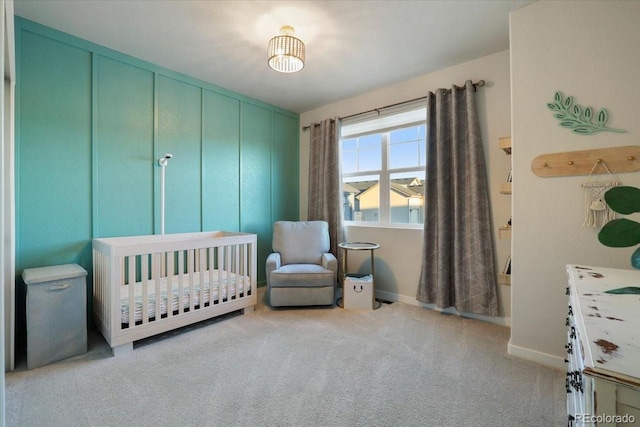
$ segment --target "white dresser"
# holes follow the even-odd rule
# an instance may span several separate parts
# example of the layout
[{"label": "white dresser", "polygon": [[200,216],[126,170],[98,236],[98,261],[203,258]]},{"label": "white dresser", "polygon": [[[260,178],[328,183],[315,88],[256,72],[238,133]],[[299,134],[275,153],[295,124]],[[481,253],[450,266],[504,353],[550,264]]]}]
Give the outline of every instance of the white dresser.
[{"label": "white dresser", "polygon": [[567,376],[566,380],[568,421],[568,426],[640,426],[640,294],[614,294],[606,291],[628,287],[640,287],[640,271],[569,265],[567,265],[568,281],[567,293],[569,297],[568,314],[566,324],[568,329],[567,358]]}]

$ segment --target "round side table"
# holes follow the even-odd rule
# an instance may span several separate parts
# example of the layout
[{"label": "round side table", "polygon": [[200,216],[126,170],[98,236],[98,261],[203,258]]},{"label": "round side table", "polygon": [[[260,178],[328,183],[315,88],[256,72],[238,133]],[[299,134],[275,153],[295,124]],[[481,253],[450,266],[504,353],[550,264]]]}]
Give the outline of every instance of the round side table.
[{"label": "round side table", "polygon": [[[345,290],[344,285],[347,274],[347,268],[348,252],[353,250],[356,251],[366,250],[370,251],[370,265],[371,275],[373,282],[373,288],[375,285],[375,276],[374,255],[374,251],[380,248],[380,245],[376,243],[366,242],[342,242],[337,245],[343,249],[344,255],[342,265],[342,273],[341,282],[343,290],[343,303],[342,307],[344,307],[344,302]],[[372,287],[372,298],[375,302],[375,291]],[[373,304],[372,302],[372,308],[378,308]]]}]

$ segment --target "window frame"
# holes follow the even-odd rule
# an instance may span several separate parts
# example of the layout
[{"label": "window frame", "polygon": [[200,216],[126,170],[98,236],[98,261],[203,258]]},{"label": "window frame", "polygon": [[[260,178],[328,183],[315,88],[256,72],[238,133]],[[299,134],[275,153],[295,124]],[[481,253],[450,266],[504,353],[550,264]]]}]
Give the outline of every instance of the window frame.
[{"label": "window frame", "polygon": [[[339,147],[340,151],[339,156],[342,165],[343,153],[343,140],[358,138],[369,135],[381,134],[381,169],[343,173],[341,168],[341,180],[362,176],[378,175],[379,192],[380,192],[378,221],[368,221],[344,220],[344,226],[384,228],[423,229],[424,225],[424,198],[423,202],[423,223],[405,223],[391,222],[391,188],[390,184],[392,175],[400,173],[417,172],[421,174],[426,174],[426,164],[413,167],[389,168],[390,142],[390,136],[393,131],[419,126],[425,126],[425,152],[426,150],[426,110],[424,106],[418,106],[404,111],[425,111],[424,119],[414,120],[388,126],[375,127],[356,133],[348,133],[345,137],[341,131]],[[376,117],[362,122],[375,122]],[[425,153],[425,164],[426,162],[426,151]]]}]

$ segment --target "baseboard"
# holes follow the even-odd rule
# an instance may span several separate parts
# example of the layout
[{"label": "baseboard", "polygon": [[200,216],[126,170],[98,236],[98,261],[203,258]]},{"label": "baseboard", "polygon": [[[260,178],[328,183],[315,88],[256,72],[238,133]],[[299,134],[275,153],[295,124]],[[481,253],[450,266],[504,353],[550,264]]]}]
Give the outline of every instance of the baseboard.
[{"label": "baseboard", "polygon": [[504,326],[511,327],[511,317],[499,317],[487,316],[470,313],[461,313],[453,308],[440,309],[434,304],[427,304],[420,302],[414,298],[385,291],[377,290],[375,292],[377,298],[387,301],[400,302],[411,305],[418,306],[449,314],[455,314],[460,316],[489,322]]},{"label": "baseboard", "polygon": [[508,354],[520,358],[544,365],[550,367],[562,370],[566,370],[566,365],[563,358],[540,352],[511,344],[511,339],[508,344]]}]

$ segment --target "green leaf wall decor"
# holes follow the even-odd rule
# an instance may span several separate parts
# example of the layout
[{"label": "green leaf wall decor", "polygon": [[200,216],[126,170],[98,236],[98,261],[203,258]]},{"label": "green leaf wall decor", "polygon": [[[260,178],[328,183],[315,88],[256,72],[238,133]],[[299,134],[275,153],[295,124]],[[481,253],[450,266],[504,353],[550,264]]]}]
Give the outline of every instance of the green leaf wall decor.
[{"label": "green leaf wall decor", "polygon": [[633,287],[627,287],[614,289],[606,291],[605,292],[605,293],[614,294],[623,294],[636,295],[640,295],[640,287],[635,287],[631,286]]},{"label": "green leaf wall decor", "polygon": [[608,113],[604,108],[599,110],[595,118],[597,123],[593,123],[594,113],[591,107],[584,108],[577,104],[573,105],[573,98],[569,96],[565,100],[560,92],[556,92],[554,96],[554,102],[547,104],[548,108],[554,112],[553,116],[560,121],[560,126],[570,129],[576,134],[587,135],[602,131],[621,133],[627,132],[625,130],[606,127],[606,123],[608,120]]}]

